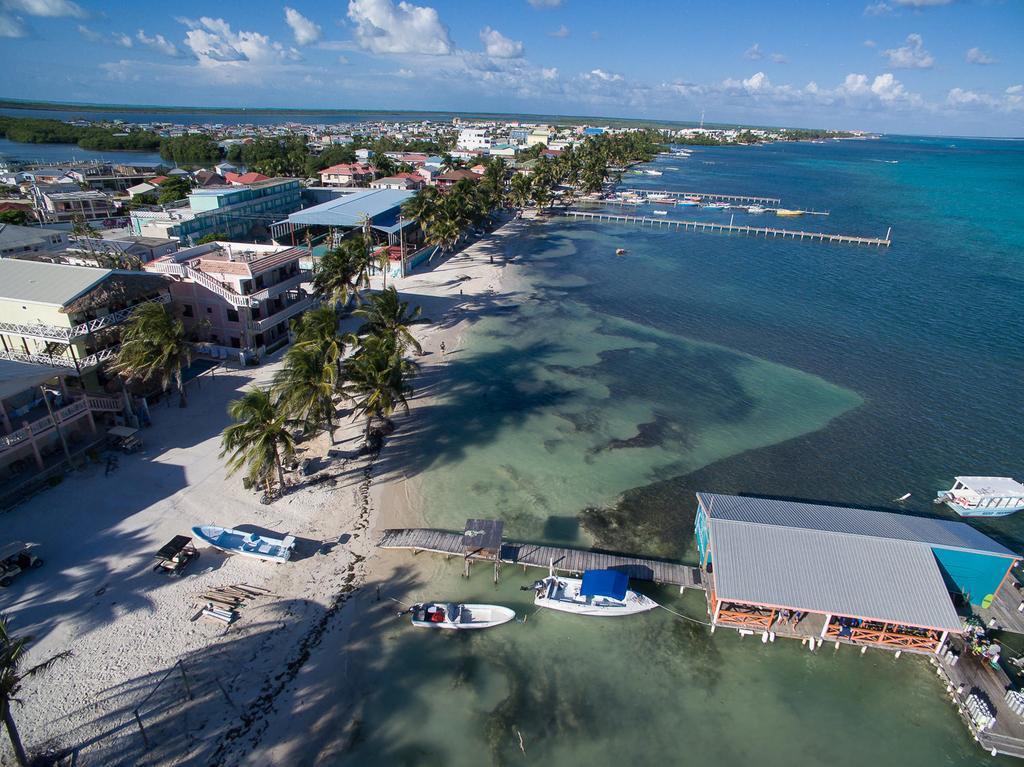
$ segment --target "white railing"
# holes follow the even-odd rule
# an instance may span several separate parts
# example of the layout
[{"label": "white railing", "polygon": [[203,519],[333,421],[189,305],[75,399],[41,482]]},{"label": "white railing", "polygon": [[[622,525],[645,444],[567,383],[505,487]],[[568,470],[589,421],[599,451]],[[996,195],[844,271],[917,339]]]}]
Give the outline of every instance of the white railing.
[{"label": "white railing", "polygon": [[145,303],[168,303],[172,298],[167,294],[162,294],[156,297],[126,308],[72,327],[63,327],[48,325],[41,323],[26,323],[0,322],[0,333],[69,343],[73,340],[85,336],[93,332],[122,323],[130,317],[136,307]]},{"label": "white railing", "polygon": [[192,268],[186,264],[156,261],[146,265],[147,270],[177,276],[199,284],[223,298],[236,308],[249,307],[256,307],[258,302],[250,297],[241,295],[227,288],[217,280],[201,271]]},{"label": "white railing", "polygon": [[83,397],[72,402],[68,405],[55,411],[53,417],[48,415],[31,423],[26,426],[0,438],[0,453],[17,446],[31,438],[45,433],[54,427],[55,419],[57,424],[61,424],[90,409],[89,398]]},{"label": "white railing", "polygon": [[96,412],[120,412],[124,410],[124,404],[120,398],[108,396],[88,395],[87,399],[89,408]]},{"label": "white railing", "polygon": [[308,296],[267,317],[257,321],[252,322],[250,325],[252,331],[258,333],[263,332],[277,324],[301,313],[317,305],[318,301],[315,297]]},{"label": "white railing", "polygon": [[311,273],[307,271],[301,271],[300,273],[283,281],[253,293],[249,294],[249,298],[261,302],[277,296],[286,291],[299,286],[303,283],[311,280]]},{"label": "white railing", "polygon": [[69,356],[19,352],[15,351],[0,351],[0,359],[26,362],[75,371],[85,372],[94,368],[113,357],[117,353],[118,346],[113,346],[79,359],[76,366],[75,359]]}]

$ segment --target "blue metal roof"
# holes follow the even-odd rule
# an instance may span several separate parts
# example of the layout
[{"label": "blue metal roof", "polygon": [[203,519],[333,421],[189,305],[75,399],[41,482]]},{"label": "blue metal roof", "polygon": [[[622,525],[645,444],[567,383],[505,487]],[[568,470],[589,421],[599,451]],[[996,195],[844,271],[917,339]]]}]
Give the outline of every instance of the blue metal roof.
[{"label": "blue metal roof", "polygon": [[628,587],[628,576],[624,573],[612,570],[589,570],[584,572],[580,594],[584,596],[603,596],[621,600],[625,598]]},{"label": "blue metal roof", "polygon": [[296,225],[353,228],[361,225],[364,217],[370,217],[373,227],[388,229],[395,226],[401,204],[415,194],[410,191],[386,189],[368,189],[351,193],[289,215],[288,222]]}]

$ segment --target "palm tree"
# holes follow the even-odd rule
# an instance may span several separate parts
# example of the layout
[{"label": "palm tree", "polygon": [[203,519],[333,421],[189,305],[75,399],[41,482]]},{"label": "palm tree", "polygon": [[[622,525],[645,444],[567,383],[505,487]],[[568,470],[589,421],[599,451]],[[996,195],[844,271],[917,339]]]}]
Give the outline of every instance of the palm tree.
[{"label": "palm tree", "polygon": [[372,296],[368,304],[354,311],[353,314],[364,318],[364,324],[357,330],[360,336],[375,336],[389,341],[401,355],[410,346],[418,353],[422,353],[422,347],[411,331],[410,325],[429,321],[421,317],[422,310],[419,306],[410,312],[408,302],[401,301],[397,290],[392,286]]},{"label": "palm tree", "polygon": [[315,265],[313,276],[313,288],[318,295],[335,302],[346,304],[352,294],[356,292],[355,283],[358,272],[357,250],[352,248],[348,240],[343,240],[340,244],[330,249]]},{"label": "palm tree", "polygon": [[437,188],[432,186],[423,187],[414,197],[407,200],[402,206],[403,216],[418,223],[425,232],[430,222],[437,212],[439,193]]},{"label": "palm tree", "polygon": [[347,344],[355,343],[355,337],[351,334],[343,336],[338,333],[340,315],[334,306],[324,304],[315,309],[306,312],[295,321],[292,327],[296,337],[295,346],[312,348],[335,362],[340,379],[341,369],[341,362]]},{"label": "palm tree", "polygon": [[283,367],[275,377],[273,388],[279,406],[286,417],[301,424],[305,435],[313,432],[323,424],[327,429],[334,445],[336,408],[334,400],[339,383],[337,360],[321,350],[308,345],[295,345],[286,353]]},{"label": "palm tree", "polygon": [[227,411],[233,422],[222,433],[222,449],[219,457],[229,456],[227,463],[229,476],[243,468],[247,468],[246,477],[253,486],[272,487],[275,470],[282,492],[285,487],[283,462],[293,460],[295,453],[294,441],[287,428],[285,412],[276,403],[267,389],[257,387],[247,392],[239,399],[229,403]]},{"label": "palm tree", "polygon": [[14,720],[11,706],[12,702],[19,702],[16,696],[23,680],[47,669],[60,659],[69,656],[70,652],[62,652],[35,666],[21,672],[20,667],[25,655],[27,646],[33,641],[31,636],[13,637],[8,630],[8,620],[6,616],[0,616],[0,705],[3,720],[17,760],[18,764],[27,767],[29,761]]},{"label": "palm tree", "polygon": [[192,362],[192,348],[187,339],[183,322],[172,315],[165,305],[156,303],[145,303],[135,308],[121,331],[121,345],[111,369],[124,376],[127,381],[136,380],[145,381],[156,377],[165,393],[169,388],[170,384],[174,380],[180,394],[180,407],[187,407],[187,401],[183,383],[183,370]]},{"label": "palm tree", "polygon": [[369,443],[370,431],[375,418],[387,420],[399,407],[408,413],[409,407],[406,397],[413,391],[406,380],[416,369],[415,364],[401,356],[392,340],[369,335],[357,354],[350,358],[346,367],[346,385],[344,391],[354,401],[354,411],[366,416],[366,426],[364,440]]},{"label": "palm tree", "polygon": [[528,206],[532,196],[532,184],[529,176],[521,173],[516,173],[511,180],[509,196],[511,204],[515,207],[519,208],[520,212]]}]

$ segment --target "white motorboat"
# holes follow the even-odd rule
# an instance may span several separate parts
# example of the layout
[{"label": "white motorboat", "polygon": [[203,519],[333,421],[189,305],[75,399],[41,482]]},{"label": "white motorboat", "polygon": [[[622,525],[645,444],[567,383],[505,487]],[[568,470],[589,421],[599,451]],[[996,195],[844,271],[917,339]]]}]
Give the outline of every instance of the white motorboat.
[{"label": "white motorboat", "polygon": [[663,216],[667,215],[668,211],[666,210],[657,209],[653,210],[653,215]]},{"label": "white motorboat", "polygon": [[747,207],[747,212],[751,214],[762,214],[767,210],[763,206],[755,204]]},{"label": "white motorboat", "polygon": [[647,169],[643,171],[646,175],[655,176],[659,176],[663,175],[661,171],[651,169]]},{"label": "white motorboat", "polygon": [[1009,477],[969,476],[957,476],[951,489],[938,493],[935,503],[940,504],[944,503],[962,517],[1000,517],[1010,515],[1024,508],[1024,485]]},{"label": "white motorboat", "polygon": [[398,614],[411,613],[411,622],[413,626],[439,629],[460,630],[469,630],[489,628],[507,623],[515,618],[515,612],[509,608],[495,605],[446,603],[424,603],[414,605],[407,611]]},{"label": "white motorboat", "polygon": [[198,538],[213,547],[226,552],[268,561],[281,562],[289,561],[296,542],[295,536],[285,536],[283,540],[214,525],[194,526],[191,531]]},{"label": "white motorboat", "polygon": [[552,574],[530,586],[535,592],[535,605],[552,609],[581,615],[606,617],[630,615],[651,610],[660,605],[643,595],[628,589],[628,577],[622,572],[611,570],[591,570],[584,572],[582,579],[556,576]]}]

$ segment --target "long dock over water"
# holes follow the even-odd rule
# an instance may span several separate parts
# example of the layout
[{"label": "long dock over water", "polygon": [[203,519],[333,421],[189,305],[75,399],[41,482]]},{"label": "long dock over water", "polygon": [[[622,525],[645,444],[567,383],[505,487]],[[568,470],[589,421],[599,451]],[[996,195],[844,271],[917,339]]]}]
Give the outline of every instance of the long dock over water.
[{"label": "long dock over water", "polygon": [[[503,564],[520,565],[547,569],[550,563],[557,572],[578,573],[594,569],[612,569],[626,573],[630,578],[686,588],[703,588],[698,567],[659,560],[626,556],[591,550],[507,541],[501,541],[499,561]],[[408,529],[389,529],[384,531],[377,547],[388,549],[407,549],[418,553],[423,551],[494,563],[494,558],[483,551],[466,553],[464,545],[464,533],[435,529],[412,528]]]},{"label": "long dock over water", "polygon": [[744,203],[752,203],[775,205],[781,204],[781,198],[741,195],[736,195],[702,192],[659,190],[653,190],[639,187],[617,186],[616,191],[642,193],[648,195],[661,195],[679,199],[687,197],[697,197],[707,201],[714,201]]},{"label": "long dock over water", "polygon": [[666,218],[658,218],[583,211],[575,209],[568,209],[562,214],[573,218],[605,222],[642,225],[687,231],[732,233],[753,236],[807,240],[834,243],[889,247],[891,243],[891,227],[884,238],[860,236],[769,227],[757,227],[744,225]]}]

